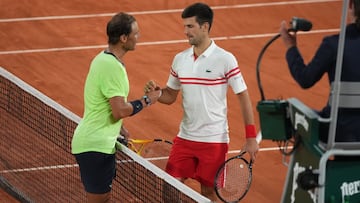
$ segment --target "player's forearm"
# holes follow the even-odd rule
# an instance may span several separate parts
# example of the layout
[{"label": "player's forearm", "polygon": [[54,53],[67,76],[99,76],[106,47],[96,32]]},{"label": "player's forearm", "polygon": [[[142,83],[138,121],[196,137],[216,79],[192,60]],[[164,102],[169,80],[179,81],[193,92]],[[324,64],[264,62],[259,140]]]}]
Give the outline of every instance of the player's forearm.
[{"label": "player's forearm", "polygon": [[162,93],[158,100],[158,102],[169,105],[175,102],[177,97],[178,91],[176,90],[172,90],[168,88],[164,88],[163,90],[162,88]]},{"label": "player's forearm", "polygon": [[255,123],[255,121],[253,113],[253,109],[250,98],[248,92],[249,91],[245,91],[239,94],[238,95],[239,100],[242,113],[245,125],[254,125]]}]

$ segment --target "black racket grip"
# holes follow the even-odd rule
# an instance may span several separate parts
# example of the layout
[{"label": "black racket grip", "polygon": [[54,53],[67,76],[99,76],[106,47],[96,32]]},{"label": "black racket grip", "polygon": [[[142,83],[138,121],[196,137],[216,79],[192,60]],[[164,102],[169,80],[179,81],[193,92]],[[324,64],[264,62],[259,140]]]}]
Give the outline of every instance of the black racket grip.
[{"label": "black racket grip", "polygon": [[118,137],[117,140],[118,141],[122,144],[126,146],[128,146],[128,140],[122,137]]}]

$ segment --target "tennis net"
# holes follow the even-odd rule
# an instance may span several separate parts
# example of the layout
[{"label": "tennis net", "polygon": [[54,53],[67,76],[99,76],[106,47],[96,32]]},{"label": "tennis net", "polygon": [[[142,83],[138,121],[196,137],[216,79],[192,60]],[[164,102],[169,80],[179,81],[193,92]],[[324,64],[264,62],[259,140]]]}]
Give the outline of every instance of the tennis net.
[{"label": "tennis net", "polygon": [[[43,94],[4,69],[0,66],[0,186],[22,202],[86,202],[86,197],[80,179],[79,170],[71,151],[71,140],[73,132],[81,118],[76,115]],[[112,198],[113,202],[138,202],[142,203],[175,202],[211,202],[209,200],[175,179],[151,163],[117,142],[117,176],[113,183]]]}]

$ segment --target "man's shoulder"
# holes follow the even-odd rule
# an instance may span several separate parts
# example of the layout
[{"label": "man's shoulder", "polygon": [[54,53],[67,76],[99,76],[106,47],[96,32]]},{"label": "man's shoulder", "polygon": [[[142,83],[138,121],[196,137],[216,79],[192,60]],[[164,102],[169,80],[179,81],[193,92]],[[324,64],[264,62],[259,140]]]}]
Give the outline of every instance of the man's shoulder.
[{"label": "man's shoulder", "polygon": [[234,59],[235,57],[231,52],[221,47],[217,46],[216,46],[213,51],[213,53],[220,57],[224,57],[230,59]]},{"label": "man's shoulder", "polygon": [[193,54],[193,50],[191,47],[189,48],[177,53],[174,58],[176,60],[184,59],[185,57],[190,56]]},{"label": "man's shoulder", "polygon": [[230,51],[226,50],[226,49],[216,45],[215,50],[219,53],[230,55],[233,55]]},{"label": "man's shoulder", "polygon": [[192,53],[193,52],[193,48],[191,47],[188,48],[182,51],[177,53],[176,55],[188,55]]}]

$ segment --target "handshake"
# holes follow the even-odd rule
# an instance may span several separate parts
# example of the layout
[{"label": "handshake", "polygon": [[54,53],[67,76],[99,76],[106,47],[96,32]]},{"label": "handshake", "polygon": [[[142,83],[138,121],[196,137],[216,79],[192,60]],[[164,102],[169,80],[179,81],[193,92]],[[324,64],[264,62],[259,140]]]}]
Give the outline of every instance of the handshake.
[{"label": "handshake", "polygon": [[162,95],[162,91],[160,87],[156,85],[157,84],[153,81],[151,80],[145,84],[144,88],[144,92],[145,94],[143,98],[144,98],[146,104],[149,105],[156,103],[161,96]]}]

